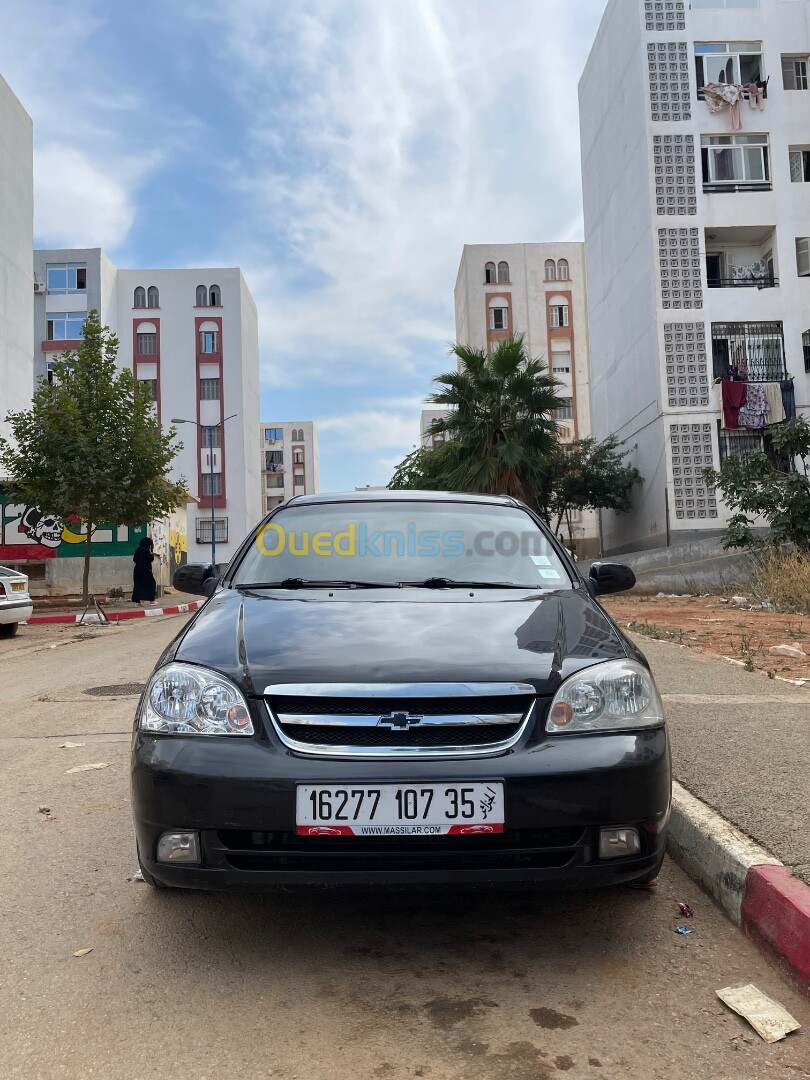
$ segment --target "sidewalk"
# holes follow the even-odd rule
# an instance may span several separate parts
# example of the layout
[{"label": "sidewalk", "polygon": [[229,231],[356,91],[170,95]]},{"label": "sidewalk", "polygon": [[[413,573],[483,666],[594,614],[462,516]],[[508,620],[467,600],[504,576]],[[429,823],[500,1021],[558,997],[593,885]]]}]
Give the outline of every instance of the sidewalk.
[{"label": "sidewalk", "polygon": [[677,645],[633,636],[651,664],[664,701],[672,745],[674,778],[684,791],[676,785],[670,834],[673,853],[707,887],[735,920],[782,955],[806,983],[810,974],[810,688],[799,687]]},{"label": "sidewalk", "polygon": [[[103,605],[102,610],[110,622],[117,622],[146,617],[167,616],[196,611],[205,601],[204,597],[174,592],[163,596],[157,607],[143,607],[123,600],[115,602],[116,606]],[[72,605],[72,611],[37,614],[35,609],[35,614],[26,621],[28,625],[56,623],[65,624],[75,624],[79,619],[83,610],[83,605]],[[85,624],[98,623],[99,618],[91,607],[82,621]]]}]

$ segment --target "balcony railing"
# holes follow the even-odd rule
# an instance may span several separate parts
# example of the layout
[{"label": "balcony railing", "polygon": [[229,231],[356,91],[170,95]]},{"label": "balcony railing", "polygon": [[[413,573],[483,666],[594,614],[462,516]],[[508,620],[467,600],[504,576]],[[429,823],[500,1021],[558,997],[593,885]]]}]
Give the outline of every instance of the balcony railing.
[{"label": "balcony railing", "polygon": [[794,470],[793,462],[789,457],[778,452],[774,447],[770,436],[766,433],[758,433],[740,430],[732,430],[720,428],[718,420],[719,451],[720,465],[729,457],[736,457],[741,458],[754,451],[764,452],[774,468],[784,472],[790,472]]},{"label": "balcony railing", "polygon": [[717,379],[733,377],[749,382],[777,382],[787,377],[782,322],[765,323],[712,323],[712,342],[713,376]]},{"label": "balcony railing", "polygon": [[703,185],[703,193],[730,193],[749,192],[768,191],[772,190],[772,185],[769,180],[761,181],[712,181],[704,180]]},{"label": "balcony railing", "polygon": [[707,284],[709,288],[735,288],[746,287],[767,288],[779,286],[779,279],[771,274],[766,276],[758,278],[746,278],[708,277]]}]

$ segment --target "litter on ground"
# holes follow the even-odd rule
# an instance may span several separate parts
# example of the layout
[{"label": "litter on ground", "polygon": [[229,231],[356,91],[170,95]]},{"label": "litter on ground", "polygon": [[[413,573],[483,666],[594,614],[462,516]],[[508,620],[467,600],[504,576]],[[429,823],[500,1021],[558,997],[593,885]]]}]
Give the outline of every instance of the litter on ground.
[{"label": "litter on ground", "polygon": [[740,986],[723,988],[715,993],[729,1007],[745,1019],[766,1042],[771,1043],[781,1040],[788,1034],[799,1029],[801,1025],[778,1003],[764,994],[752,983]]},{"label": "litter on ground", "polygon": [[110,763],[106,762],[98,762],[96,763],[90,763],[74,767],[70,769],[66,770],[66,774],[78,773],[102,769],[109,767]]}]

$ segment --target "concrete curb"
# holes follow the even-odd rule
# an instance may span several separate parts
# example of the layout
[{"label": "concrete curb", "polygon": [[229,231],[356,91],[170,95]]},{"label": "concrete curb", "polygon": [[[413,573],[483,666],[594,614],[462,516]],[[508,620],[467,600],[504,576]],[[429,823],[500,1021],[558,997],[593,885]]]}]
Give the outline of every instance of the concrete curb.
[{"label": "concrete curb", "polygon": [[669,852],[676,862],[716,900],[734,922],[755,940],[768,946],[798,979],[805,993],[810,992],[810,887],[792,875],[788,867],[677,783],[673,782],[672,807],[668,840]]},{"label": "concrete curb", "polygon": [[[139,618],[176,615],[195,611],[206,601],[193,601],[188,603],[152,608],[135,608],[131,610],[110,611],[105,613],[110,623]],[[97,624],[101,621],[96,614],[88,612],[82,619],[81,613],[32,616],[27,621],[27,625],[46,624],[74,624],[81,623],[81,625]]]}]

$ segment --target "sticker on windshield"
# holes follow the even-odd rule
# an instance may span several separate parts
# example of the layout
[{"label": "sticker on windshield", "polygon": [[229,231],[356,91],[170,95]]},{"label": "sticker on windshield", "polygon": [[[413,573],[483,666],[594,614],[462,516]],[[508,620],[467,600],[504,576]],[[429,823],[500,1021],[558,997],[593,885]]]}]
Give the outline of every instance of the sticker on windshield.
[{"label": "sticker on windshield", "polygon": [[551,564],[549,558],[545,556],[541,555],[529,555],[534,564],[538,566],[550,566]]},{"label": "sticker on windshield", "polygon": [[539,575],[545,579],[560,579],[560,574],[556,570],[552,569],[547,569],[539,568]]}]

